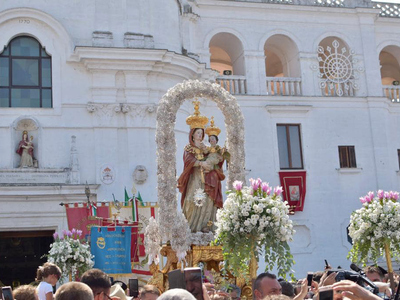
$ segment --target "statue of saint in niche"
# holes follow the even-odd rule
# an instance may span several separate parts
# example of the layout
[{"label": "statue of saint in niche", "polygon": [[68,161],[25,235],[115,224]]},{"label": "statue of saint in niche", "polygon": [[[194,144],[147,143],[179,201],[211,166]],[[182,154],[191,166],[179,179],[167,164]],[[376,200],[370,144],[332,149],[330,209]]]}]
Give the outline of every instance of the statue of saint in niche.
[{"label": "statue of saint in niche", "polygon": [[16,151],[21,157],[19,165],[19,168],[29,168],[36,167],[36,160],[34,159],[33,152],[34,148],[33,141],[33,137],[32,135],[29,139],[28,132],[23,130],[22,139],[19,143],[18,147]]}]

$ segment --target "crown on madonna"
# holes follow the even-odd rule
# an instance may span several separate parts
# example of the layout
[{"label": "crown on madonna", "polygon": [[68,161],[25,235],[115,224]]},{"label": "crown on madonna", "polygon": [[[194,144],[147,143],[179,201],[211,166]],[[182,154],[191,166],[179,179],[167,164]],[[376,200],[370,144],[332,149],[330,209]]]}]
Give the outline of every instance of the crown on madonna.
[{"label": "crown on madonna", "polygon": [[198,100],[194,100],[196,101],[193,101],[195,111],[194,114],[186,118],[186,122],[190,127],[191,129],[198,128],[204,129],[206,124],[208,123],[208,118],[204,116],[201,115],[199,111],[199,106],[200,102]]}]

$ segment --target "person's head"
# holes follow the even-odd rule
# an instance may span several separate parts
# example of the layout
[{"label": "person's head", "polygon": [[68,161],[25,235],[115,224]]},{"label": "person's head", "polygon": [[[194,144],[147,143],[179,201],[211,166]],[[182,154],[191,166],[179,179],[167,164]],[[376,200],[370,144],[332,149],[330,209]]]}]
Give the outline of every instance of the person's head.
[{"label": "person's head", "polygon": [[63,284],[57,291],[55,295],[55,300],[68,300],[72,299],[77,300],[92,300],[94,299],[92,291],[89,286],[83,283],[79,282],[68,282],[70,283]]},{"label": "person's head", "polygon": [[213,147],[216,146],[219,140],[217,136],[215,135],[210,135],[208,140],[212,147],[213,145]]},{"label": "person's head", "polygon": [[279,281],[280,286],[281,284],[282,290],[282,294],[287,296],[290,297],[294,297],[294,289],[293,285],[289,282],[282,280],[283,281]]},{"label": "person's head", "polygon": [[25,142],[28,138],[28,132],[27,131],[23,131],[22,138]]},{"label": "person's head", "polygon": [[140,290],[140,294],[139,298],[143,300],[155,300],[160,296],[160,292],[157,287],[156,287],[153,285],[144,285]]},{"label": "person's head", "polygon": [[204,129],[200,128],[195,128],[193,131],[192,137],[192,141],[194,142],[196,141],[201,142],[203,140],[204,136]]},{"label": "person's head", "polygon": [[44,281],[52,285],[53,286],[55,286],[61,276],[61,272],[60,268],[56,265],[48,262],[41,266],[37,269],[37,273],[36,280],[39,281]]},{"label": "person's head", "polygon": [[237,286],[232,284],[230,284],[228,288],[229,295],[231,300],[240,300],[241,293],[241,289]]},{"label": "person's head", "polygon": [[81,278],[81,282],[87,285],[91,288],[95,300],[108,300],[110,292],[111,286],[110,280],[108,275],[99,269],[90,269],[83,274]]},{"label": "person's head", "polygon": [[254,282],[253,287],[253,299],[256,300],[262,299],[267,296],[272,295],[281,295],[282,293],[282,288],[277,279],[275,275],[268,272],[264,272],[266,273],[261,273],[256,279]]},{"label": "person's head", "polygon": [[365,275],[366,273],[367,278],[373,282],[382,282],[383,280],[383,275],[381,271],[378,267],[374,266],[368,266],[364,269]]},{"label": "person's head", "polygon": [[182,289],[175,288],[177,289],[171,289],[163,293],[158,299],[159,300],[196,300],[196,298],[190,293],[186,290]]},{"label": "person's head", "polygon": [[13,294],[14,300],[38,300],[38,296],[35,287],[30,285],[23,285],[21,286],[20,286],[13,291]]},{"label": "person's head", "polygon": [[191,293],[196,299],[201,299],[202,297],[203,292],[202,287],[202,275],[200,270],[198,269],[189,270],[185,269],[184,275],[186,286],[187,291]]}]

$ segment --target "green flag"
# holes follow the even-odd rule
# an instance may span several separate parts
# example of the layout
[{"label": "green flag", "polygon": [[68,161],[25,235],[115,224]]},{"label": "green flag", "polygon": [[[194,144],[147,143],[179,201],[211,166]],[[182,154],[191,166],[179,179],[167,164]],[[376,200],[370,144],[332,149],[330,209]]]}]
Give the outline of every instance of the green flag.
[{"label": "green flag", "polygon": [[129,198],[130,199],[126,190],[126,187],[124,188],[125,192],[125,206],[128,206],[129,202]]},{"label": "green flag", "polygon": [[138,194],[137,198],[139,201],[142,207],[143,205],[144,207],[144,203],[141,197],[140,192],[138,192]]}]

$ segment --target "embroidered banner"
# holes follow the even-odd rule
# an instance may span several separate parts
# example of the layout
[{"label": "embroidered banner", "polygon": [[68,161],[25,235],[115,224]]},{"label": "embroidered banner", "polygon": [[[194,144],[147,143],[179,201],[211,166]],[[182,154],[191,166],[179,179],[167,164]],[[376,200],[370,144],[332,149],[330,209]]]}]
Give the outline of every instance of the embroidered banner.
[{"label": "embroidered banner", "polygon": [[292,172],[288,171],[284,172],[282,170],[279,174],[281,184],[283,188],[283,199],[286,200],[291,207],[290,211],[303,211],[305,199],[306,191],[306,171],[298,171]]},{"label": "embroidered banner", "polygon": [[94,256],[94,262],[95,260],[94,268],[98,268],[109,274],[131,274],[131,227],[122,227],[118,226],[113,228],[101,227],[91,227],[91,252]]},{"label": "embroidered banner", "polygon": [[[73,204],[64,204],[66,208],[66,212],[69,230],[75,229],[82,230],[84,238],[85,236],[87,239],[90,233],[90,228],[95,225],[101,225],[95,216],[103,218],[109,218],[109,210],[108,203],[94,203],[94,205],[88,206],[87,203],[75,203]],[[93,212],[95,209],[95,213]]]}]

